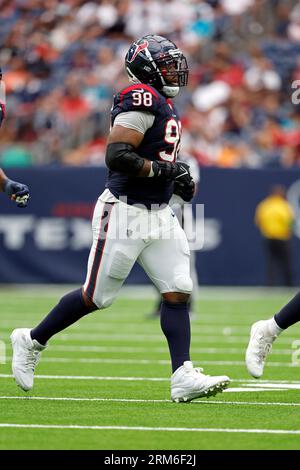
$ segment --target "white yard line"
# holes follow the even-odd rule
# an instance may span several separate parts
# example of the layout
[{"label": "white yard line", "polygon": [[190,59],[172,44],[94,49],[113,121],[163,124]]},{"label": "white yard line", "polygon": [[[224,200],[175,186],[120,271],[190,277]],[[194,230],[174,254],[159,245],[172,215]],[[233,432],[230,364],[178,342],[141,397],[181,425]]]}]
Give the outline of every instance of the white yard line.
[{"label": "white yard line", "polygon": [[[274,383],[271,382],[267,383],[261,383],[263,384],[257,383],[255,384],[255,388],[258,389],[281,389],[298,390],[300,389],[300,385],[298,384],[286,384]],[[247,386],[247,385],[246,383],[242,384]]]},{"label": "white yard line", "polygon": [[[79,346],[67,345],[51,345],[50,351],[80,352],[101,352],[130,353],[145,352],[149,352],[149,348],[143,347],[106,346]],[[242,348],[196,348],[192,348],[192,352],[202,354],[240,354],[244,355],[246,349]],[[294,350],[292,349],[282,349],[272,350],[271,355],[291,355]],[[151,353],[168,353],[168,349],[166,345],[165,347],[157,347],[151,348]]]},{"label": "white yard line", "polygon": [[[200,300],[246,300],[254,301],[260,298],[270,298],[274,299],[284,297],[290,298],[298,292],[297,289],[292,288],[278,287],[274,288],[254,286],[241,287],[233,286],[200,286],[195,293]],[[49,297],[59,295],[63,295],[68,292],[77,288],[78,284],[16,284],[8,286],[4,285],[0,287],[0,291],[16,293],[23,295],[36,297],[37,293],[44,296]],[[156,299],[157,296],[156,291],[152,285],[126,285],[122,287],[119,299],[128,298],[132,300],[137,299]]]},{"label": "white yard line", "polygon": [[[105,364],[127,364],[138,365],[147,364],[166,365],[170,365],[170,360],[141,359],[130,359],[108,358],[83,358],[47,357],[43,357],[42,362],[55,363],[66,363]],[[207,360],[194,361],[195,366],[206,365],[219,365],[242,366],[246,365],[244,361],[229,361]],[[268,367],[293,367],[291,368],[299,367],[299,364],[293,363],[268,361]],[[11,360],[11,357],[7,357],[7,360]]]},{"label": "white yard line", "polygon": [[[138,331],[136,334],[132,332],[129,334],[125,332],[120,334],[121,333],[93,333],[87,334],[68,331],[68,332],[59,334],[55,339],[56,342],[61,342],[84,341],[88,343],[95,341],[109,341],[111,342],[116,341],[141,343],[163,343],[165,340],[163,333],[155,334],[140,334]],[[249,340],[249,335],[232,335],[232,330],[229,326],[216,335],[208,335],[203,332],[203,335],[192,334],[192,344],[213,343],[222,344],[233,343],[247,345]],[[286,344],[291,345],[293,341],[298,338],[294,336],[290,337],[286,336],[280,338],[280,344]],[[9,333],[3,333],[1,339],[9,340]],[[216,333],[216,327],[212,330]]]},{"label": "white yard line", "polygon": [[[224,392],[245,392],[256,391],[258,392],[263,391],[286,390],[300,390],[300,382],[292,381],[262,381],[258,382],[258,381],[243,379],[232,379],[230,383],[238,382],[242,382],[243,387],[237,388],[229,388]],[[127,377],[86,375],[51,375],[37,374],[34,378],[49,380],[87,380],[110,381],[140,382],[169,382],[170,379],[165,377]],[[0,374],[0,378],[7,379],[13,378],[13,374]]]},{"label": "white yard line", "polygon": [[[219,315],[215,316],[219,318],[218,322],[203,321],[203,317],[201,313],[201,322],[192,322],[192,329],[199,332],[208,332],[212,331],[214,333],[216,328],[222,329],[226,328],[230,328],[233,330],[245,330],[247,333],[250,332],[251,320],[247,319],[247,322],[240,323],[234,322],[228,322],[228,319],[222,321]],[[93,323],[78,322],[69,327],[69,330],[81,330],[85,332],[103,331],[110,330],[115,330],[116,326],[115,322],[106,321],[102,322],[97,321]],[[159,317],[156,322],[154,317],[153,321],[133,322],[131,316],[131,321],[122,322],[122,328],[130,331],[139,329],[143,332],[147,331],[150,329],[155,332],[159,330]],[[16,326],[17,317],[13,322],[10,317],[10,320],[1,321],[1,330],[8,330]],[[17,323],[18,327],[28,327],[29,322],[22,320]]]},{"label": "white yard line", "polygon": [[263,384],[267,383],[290,384],[300,384],[300,381],[286,380],[276,379],[269,381],[271,380],[261,379],[250,379],[246,378],[242,379],[237,379],[232,378],[231,380],[232,382],[247,383],[258,384],[263,383]]},{"label": "white yard line", "polygon": [[[76,340],[89,342],[93,340],[98,341],[102,340],[111,342],[114,341],[131,342],[163,343],[165,340],[163,334],[155,335],[127,334],[94,334],[88,335],[75,333],[75,334],[69,333],[71,334],[63,334],[55,338],[57,341],[66,342]],[[224,334],[214,335],[207,335],[201,336],[192,334],[192,344],[211,343],[233,343],[247,345],[249,340],[249,335],[245,336],[239,335],[237,336]],[[295,337],[291,338],[281,337],[280,340],[281,344],[286,344],[290,345],[296,339]]]},{"label": "white yard line", "polygon": [[[140,343],[163,343],[165,340],[163,334],[155,335],[127,334],[86,334],[88,335],[77,333],[62,333],[55,338],[55,342],[82,341],[90,342],[95,341],[107,341],[111,342],[116,341]],[[250,336],[235,336],[223,334],[213,336],[207,335],[202,336],[192,335],[192,344],[200,343],[234,343],[247,345]],[[280,344],[290,344],[295,338],[280,337]]]},{"label": "white yard line", "polygon": [[[72,341],[76,341],[76,340],[89,342],[94,340],[95,341],[99,341],[103,340],[112,342],[112,341],[135,342],[141,343],[150,342],[155,342],[162,343],[165,339],[163,333],[159,334],[141,334],[137,332],[136,334],[132,333],[128,334],[128,333],[121,334],[96,333],[87,334],[72,332],[58,334],[59,335],[54,339],[58,342]],[[220,334],[216,336],[201,336],[193,335],[192,338],[194,341],[205,342],[218,342],[225,338],[227,342],[231,341],[236,340],[243,343],[250,339],[248,336],[234,336],[224,335]],[[9,335],[3,335],[2,339],[6,336],[7,340]]]},{"label": "white yard line", "polygon": [[[49,401],[59,401],[82,402],[114,402],[137,403],[167,403],[172,404],[171,400],[153,399],[152,400],[146,399],[137,399],[115,398],[104,398],[98,397],[94,398],[72,397],[54,397],[10,396],[0,396],[0,400],[26,400]],[[206,400],[205,399],[200,401],[194,401],[189,404],[194,405],[199,404],[208,405],[213,404],[228,405],[251,406],[280,406],[299,407],[300,403],[280,402],[260,402],[238,401],[207,400]]]},{"label": "white yard line", "polygon": [[[251,322],[251,318],[247,323],[219,322],[192,323],[191,327],[193,332],[198,333],[214,333],[218,332],[225,335],[243,333],[241,334],[246,334],[250,333]],[[104,323],[95,322],[94,324],[90,323],[80,323],[78,322],[68,328],[69,333],[79,331],[83,334],[97,333],[99,330],[99,334],[106,332],[112,332],[112,335],[116,330],[116,326],[115,322],[102,322]],[[135,333],[145,333],[149,331],[153,334],[160,334],[159,323],[159,318],[157,322],[146,323],[134,322],[126,322],[122,323],[122,332]],[[9,322],[1,321],[1,327],[2,331],[8,330],[9,331],[15,327],[17,321]],[[19,322],[17,327],[28,327],[29,322]]]},{"label": "white yard line", "polygon": [[[53,345],[50,350],[56,351],[77,352],[110,352],[123,353],[149,352],[149,348],[143,347],[135,347],[113,346],[83,346],[77,345],[79,346],[71,345]],[[151,352],[164,353],[168,352],[167,344],[165,347],[159,347],[151,348]]]},{"label": "white yard line", "polygon": [[[113,377],[90,375],[46,375],[36,374],[34,378],[45,379],[55,379],[78,380],[112,380],[139,381],[148,380],[156,382],[167,382],[171,379],[163,377]],[[248,384],[249,383],[254,386],[254,384],[267,384],[271,383],[282,384],[296,384],[300,385],[300,380],[271,380],[258,379],[260,380],[255,379],[241,378],[243,379],[231,378],[231,382],[233,383],[237,382],[238,383]],[[0,378],[11,378],[14,376],[11,374],[0,374]]]},{"label": "white yard line", "polygon": [[[169,360],[161,360],[139,359],[129,359],[107,358],[80,358],[50,357],[43,357],[41,362],[56,363],[83,363],[87,364],[89,363],[94,364],[92,363],[101,364],[130,364],[134,365],[145,364],[168,365],[172,362]],[[11,361],[12,357],[7,357],[6,359]]]},{"label": "white yard line", "polygon": [[[104,380],[111,381],[152,381],[157,382],[164,381],[162,382],[169,381],[169,378],[147,377],[122,377],[100,376],[81,376],[59,375],[41,375],[37,374],[34,378],[43,379],[66,380],[91,380],[106,381]],[[14,376],[11,374],[0,374],[0,378],[11,378]]]},{"label": "white yard line", "polygon": [[112,402],[145,403],[172,403],[171,400],[166,400],[168,399],[163,400],[155,399],[151,400],[141,399],[133,399],[111,398],[93,398],[71,397],[42,397],[20,396],[15,396],[11,397],[7,396],[0,396],[0,400],[28,400],[62,401],[96,402]]},{"label": "white yard line", "polygon": [[171,432],[201,432],[224,433],[240,433],[263,434],[277,434],[298,435],[300,434],[300,430],[274,429],[246,429],[224,428],[198,428],[164,427],[153,427],[131,426],[103,426],[65,425],[29,424],[5,423],[0,423],[0,428],[16,428],[39,429],[53,429],[76,430],[111,430],[132,431]]}]

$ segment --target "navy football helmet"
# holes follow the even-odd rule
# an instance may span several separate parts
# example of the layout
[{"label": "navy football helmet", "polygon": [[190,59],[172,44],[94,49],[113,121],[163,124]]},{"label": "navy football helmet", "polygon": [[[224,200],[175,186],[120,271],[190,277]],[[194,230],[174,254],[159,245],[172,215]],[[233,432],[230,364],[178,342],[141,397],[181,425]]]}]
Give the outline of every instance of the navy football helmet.
[{"label": "navy football helmet", "polygon": [[165,96],[169,97],[173,97],[177,95],[179,91],[179,87],[186,86],[188,81],[188,68],[186,58],[173,42],[161,36],[155,35],[147,35],[134,42],[131,46],[125,57],[125,65],[130,81],[134,83],[142,83],[151,85]]}]

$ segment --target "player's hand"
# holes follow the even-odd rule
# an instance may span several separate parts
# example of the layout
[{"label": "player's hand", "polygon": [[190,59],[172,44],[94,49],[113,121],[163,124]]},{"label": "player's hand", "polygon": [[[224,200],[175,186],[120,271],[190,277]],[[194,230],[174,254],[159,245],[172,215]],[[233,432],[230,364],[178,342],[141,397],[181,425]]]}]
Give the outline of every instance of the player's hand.
[{"label": "player's hand", "polygon": [[186,184],[190,182],[192,178],[190,174],[189,167],[186,163],[180,162],[175,162],[175,163],[159,161],[152,161],[152,170],[154,174],[153,177],[158,177],[165,180],[174,180]]},{"label": "player's hand", "polygon": [[175,165],[176,165],[178,170],[178,174],[175,178],[175,183],[177,182],[182,184],[184,185],[188,185],[192,180],[193,182],[192,177],[190,173],[190,169],[189,165],[183,162],[176,162]]},{"label": "player's hand", "polygon": [[195,184],[193,180],[191,179],[192,180],[188,183],[182,183],[176,180],[175,179],[174,188],[174,194],[175,194],[181,197],[184,201],[189,202],[191,201],[194,195],[195,191]]},{"label": "player's hand", "polygon": [[29,188],[24,184],[7,179],[4,185],[4,191],[12,201],[13,199],[17,204],[18,207],[22,208],[27,206],[29,198]]}]

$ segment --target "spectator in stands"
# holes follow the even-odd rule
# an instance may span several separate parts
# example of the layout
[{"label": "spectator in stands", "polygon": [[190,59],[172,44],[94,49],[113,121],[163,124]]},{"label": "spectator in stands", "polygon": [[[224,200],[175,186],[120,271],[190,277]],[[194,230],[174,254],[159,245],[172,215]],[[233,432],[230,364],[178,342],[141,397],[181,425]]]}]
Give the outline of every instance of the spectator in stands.
[{"label": "spectator in stands", "polygon": [[283,281],[286,286],[293,286],[291,262],[291,252],[290,241],[292,237],[292,229],[294,217],[293,211],[286,199],[284,186],[276,185],[271,188],[270,195],[257,205],[255,216],[255,222],[264,240],[264,248],[266,256],[267,268],[267,285],[274,286],[277,273],[282,277]]},{"label": "spectator in stands", "polygon": [[[122,58],[133,38],[149,32],[170,36],[186,53],[190,67],[189,85],[178,99],[178,107],[182,112],[185,134],[189,140],[189,152],[203,165],[238,167],[242,166],[259,167],[270,165],[300,165],[300,146],[296,126],[287,128],[286,114],[291,104],[291,82],[299,77],[300,49],[300,2],[296,0],[276,1],[242,0],[236,2],[229,0],[53,0],[46,2],[39,0],[29,0],[20,2],[1,1],[0,14],[0,63],[4,72],[9,105],[8,122],[0,137],[0,154],[16,147],[16,139],[21,135],[33,164],[72,162],[72,154],[77,162],[90,162],[90,148],[100,127],[101,139],[109,130],[109,111],[113,92],[125,85]],[[78,123],[84,117],[86,130],[78,129]],[[96,158],[97,164],[103,164],[100,158]],[[80,158],[75,150],[80,148]],[[262,128],[266,134],[266,139],[262,134]],[[29,132],[30,122],[33,127]],[[297,118],[292,121],[298,124]]]}]

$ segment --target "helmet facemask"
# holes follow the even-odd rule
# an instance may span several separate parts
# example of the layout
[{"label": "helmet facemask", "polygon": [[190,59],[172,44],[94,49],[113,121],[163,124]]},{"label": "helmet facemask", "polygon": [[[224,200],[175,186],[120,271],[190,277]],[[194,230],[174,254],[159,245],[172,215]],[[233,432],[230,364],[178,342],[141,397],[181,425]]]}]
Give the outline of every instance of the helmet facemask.
[{"label": "helmet facemask", "polygon": [[[148,83],[168,97],[173,97],[177,95],[180,87],[187,85],[188,79],[188,68],[186,59],[180,50],[175,47],[159,52],[151,53],[149,49],[149,43],[145,37],[138,42],[134,43],[127,56],[126,61],[126,69],[130,81],[134,83]],[[139,61],[137,68],[137,60]]]},{"label": "helmet facemask", "polygon": [[158,68],[158,73],[159,73],[162,85],[162,91],[166,96],[173,97],[177,95],[180,87],[186,86],[188,81],[188,69],[187,62],[185,57],[180,50],[176,49],[170,49],[167,54],[155,59],[155,62]]}]

